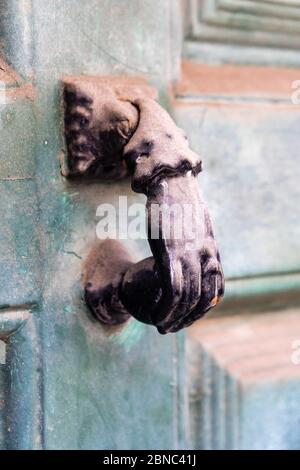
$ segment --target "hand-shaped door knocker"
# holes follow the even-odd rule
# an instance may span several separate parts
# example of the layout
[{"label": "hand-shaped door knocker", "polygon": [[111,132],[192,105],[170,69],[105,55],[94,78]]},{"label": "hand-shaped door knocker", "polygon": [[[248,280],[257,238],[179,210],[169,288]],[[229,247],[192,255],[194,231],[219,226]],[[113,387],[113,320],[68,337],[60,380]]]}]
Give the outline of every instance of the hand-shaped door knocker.
[{"label": "hand-shaped door knocker", "polygon": [[160,333],[175,332],[190,325],[218,303],[224,293],[224,279],[218,250],[214,238],[210,217],[203,201],[196,177],[201,170],[201,158],[190,149],[186,135],[173,121],[169,115],[154,99],[150,88],[137,81],[113,77],[103,78],[72,77],[63,80],[63,91],[65,111],[65,131],[69,176],[78,177],[87,176],[102,179],[120,178],[129,173],[132,177],[131,184],[133,191],[143,193],[147,196],[148,240],[153,256],[134,264],[127,250],[116,240],[106,240],[97,244],[91,251],[86,261],[83,277],[85,300],[94,316],[105,324],[121,324],[131,316],[144,323],[155,325]]}]

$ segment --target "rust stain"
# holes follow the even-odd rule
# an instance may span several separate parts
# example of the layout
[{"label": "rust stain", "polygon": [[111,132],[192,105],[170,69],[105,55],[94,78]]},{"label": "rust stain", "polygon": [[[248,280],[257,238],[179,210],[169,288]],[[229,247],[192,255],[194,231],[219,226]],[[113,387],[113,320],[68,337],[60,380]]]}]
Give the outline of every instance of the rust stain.
[{"label": "rust stain", "polygon": [[205,95],[210,94],[223,95],[246,95],[251,96],[256,95],[271,98],[277,97],[284,98],[290,98],[292,82],[300,78],[300,69],[266,67],[226,65],[215,65],[199,64],[188,61],[183,61],[182,66],[182,78],[175,86],[174,91],[176,95],[184,96],[196,94],[201,94]]},{"label": "rust stain", "polygon": [[247,109],[251,108],[252,109],[260,108],[261,109],[271,109],[276,108],[276,111],[281,110],[291,110],[299,112],[299,106],[297,106],[292,103],[284,102],[286,103],[267,101],[255,101],[250,102],[241,100],[232,101],[232,102],[220,99],[215,101],[208,98],[199,100],[200,99],[189,100],[185,101],[184,99],[172,99],[173,105],[178,108],[191,107],[189,108],[195,107],[199,108],[200,103],[202,107],[209,108],[214,108]]},{"label": "rust stain", "polygon": [[32,84],[28,83],[27,84],[23,84],[22,86],[12,88],[8,88],[5,92],[7,98],[13,99],[24,98],[34,101],[34,100],[36,96],[36,90],[35,88]]},{"label": "rust stain", "polygon": [[300,377],[300,370],[291,362],[292,346],[293,342],[297,336],[300,324],[299,309],[288,309],[283,311],[259,313],[220,318],[207,318],[195,323],[189,330],[189,334],[197,344],[201,344],[201,348],[207,350],[221,368],[225,369],[230,375],[235,377],[247,384],[260,381],[283,380]]},{"label": "rust stain", "polygon": [[8,85],[20,85],[22,82],[22,80],[18,74],[0,57],[0,81],[1,81]]},{"label": "rust stain", "polygon": [[0,81],[4,83],[5,87],[2,91],[8,99],[12,99],[13,100],[22,97],[27,99],[34,100],[36,96],[36,91],[34,87],[31,83],[26,83],[0,56]]}]

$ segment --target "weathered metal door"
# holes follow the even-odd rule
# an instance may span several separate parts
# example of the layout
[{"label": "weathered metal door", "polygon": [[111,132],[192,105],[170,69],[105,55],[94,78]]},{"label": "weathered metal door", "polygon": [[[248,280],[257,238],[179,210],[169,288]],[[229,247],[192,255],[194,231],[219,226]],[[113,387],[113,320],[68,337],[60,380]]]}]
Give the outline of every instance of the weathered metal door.
[{"label": "weathered metal door", "polygon": [[[0,64],[0,191],[1,196],[0,259],[0,449],[68,449],[277,448],[299,448],[299,362],[293,356],[300,344],[299,315],[299,107],[290,102],[291,83],[300,78],[296,68],[299,64],[298,28],[299,2],[183,0],[0,0],[1,59]],[[186,368],[185,334],[159,335],[155,329],[132,320],[120,329],[105,328],[89,318],[80,283],[83,260],[95,235],[98,204],[108,202],[118,208],[119,196],[127,196],[132,203],[145,200],[131,191],[128,179],[118,183],[75,182],[62,176],[60,169],[65,149],[59,80],[68,75],[121,75],[141,76],[158,90],[161,103],[172,111],[179,125],[187,131],[194,149],[203,155],[204,172],[200,179],[213,216],[228,282],[222,317],[202,321],[190,330]],[[130,241],[131,250],[141,259],[150,253],[146,241]],[[187,18],[185,41],[181,34],[183,15]],[[179,79],[174,92],[172,101],[169,87]],[[179,69],[184,56],[183,73]]]},{"label": "weathered metal door", "polygon": [[[90,449],[121,448],[177,448],[185,445],[182,335],[161,336],[152,328],[134,321],[119,330],[108,330],[88,318],[80,284],[82,261],[88,245],[95,236],[97,206],[104,201],[118,205],[118,196],[129,194],[133,200],[139,200],[132,192],[128,181],[115,184],[77,184],[62,177],[60,170],[61,155],[64,148],[59,82],[64,75],[103,75],[118,74],[141,75],[158,89],[164,103],[168,85],[178,72],[178,18],[177,2],[143,1],[56,0],[51,2],[40,0],[0,0],[2,58],[0,72],[1,86],[1,229],[0,348],[1,360],[0,444],[4,448]],[[147,243],[135,242],[131,248],[141,256],[148,252]]]}]

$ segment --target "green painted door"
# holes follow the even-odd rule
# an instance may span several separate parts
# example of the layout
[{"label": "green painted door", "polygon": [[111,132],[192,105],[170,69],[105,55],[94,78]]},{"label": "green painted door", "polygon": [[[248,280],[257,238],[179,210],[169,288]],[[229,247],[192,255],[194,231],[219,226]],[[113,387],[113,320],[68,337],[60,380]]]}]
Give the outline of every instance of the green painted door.
[{"label": "green painted door", "polygon": [[[299,449],[300,327],[299,136],[300,107],[291,101],[292,82],[299,79],[299,2],[242,0],[0,0],[0,207],[0,448],[7,449],[241,449]],[[130,202],[144,202],[144,197],[133,193],[127,180],[116,183],[76,182],[61,175],[60,166],[65,150],[59,80],[66,75],[112,75],[141,76],[158,90],[160,103],[171,111],[178,124],[187,132],[193,149],[203,155],[204,171],[199,177],[213,220],[227,281],[224,303],[210,318],[199,321],[185,333],[160,336],[155,329],[132,320],[120,329],[107,329],[89,318],[81,286],[82,263],[96,235],[97,208],[102,202],[117,205],[119,196],[128,196]],[[149,255],[148,242],[131,240],[128,244],[138,259]]]},{"label": "green painted door", "polygon": [[[1,89],[1,142],[0,191],[1,197],[0,266],[0,360],[0,447],[13,449],[94,449],[179,448],[186,445],[183,351],[183,335],[160,336],[154,329],[133,320],[120,329],[106,329],[88,317],[80,283],[82,262],[90,242],[96,238],[96,208],[102,202],[117,203],[119,195],[129,195],[133,202],[140,198],[132,193],[129,182],[87,184],[68,181],[60,174],[60,161],[64,148],[59,82],[64,75],[96,75],[125,74],[142,76],[157,88],[165,105],[168,85],[176,76],[179,62],[178,7],[175,1],[107,0],[0,0],[2,60],[0,69]],[[132,243],[132,250],[141,257],[148,253],[147,243]]]}]

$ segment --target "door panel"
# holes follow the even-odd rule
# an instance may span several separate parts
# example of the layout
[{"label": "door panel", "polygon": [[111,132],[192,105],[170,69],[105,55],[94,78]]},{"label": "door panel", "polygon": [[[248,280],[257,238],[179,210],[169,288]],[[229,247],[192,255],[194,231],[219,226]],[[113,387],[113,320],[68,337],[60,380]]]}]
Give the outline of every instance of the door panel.
[{"label": "door panel", "polygon": [[[178,0],[0,0],[0,37],[1,41],[0,84],[1,193],[0,262],[0,373],[0,447],[22,449],[107,449],[238,448],[296,448],[298,443],[293,431],[298,427],[296,399],[299,388],[299,374],[286,354],[295,331],[297,336],[299,306],[298,141],[299,108],[291,105],[289,84],[294,70],[278,71],[272,87],[258,80],[263,89],[254,94],[255,85],[246,80],[235,81],[234,65],[229,71],[223,63],[298,66],[299,58],[294,34],[270,31],[274,22],[263,12],[262,31],[253,35],[251,12],[230,15],[230,28],[223,28],[230,10],[242,6],[240,1],[211,2],[186,0],[183,10],[195,14],[186,24],[188,35],[184,42],[184,53],[202,73],[180,73],[182,3]],[[184,333],[161,336],[152,328],[132,320],[122,327],[107,328],[92,320],[83,299],[81,276],[83,261],[96,237],[97,208],[100,203],[111,203],[119,211],[118,196],[128,196],[128,204],[145,201],[145,197],[131,192],[129,179],[119,182],[75,181],[62,176],[60,166],[66,154],[63,132],[63,114],[60,81],[67,75],[138,75],[157,88],[160,102],[172,112],[177,122],[189,135],[193,148],[203,155],[204,173],[198,177],[215,219],[215,226],[228,281],[224,308],[216,311],[222,317],[197,323],[190,332],[186,370]],[[250,366],[259,374],[259,360],[251,351],[252,338],[242,339],[250,324],[258,335],[262,324],[269,319],[291,331],[271,366],[280,370],[276,381],[257,379],[249,384],[244,375],[236,377],[231,363],[222,363],[220,352],[223,346],[234,363],[240,360],[240,350],[249,355]],[[127,245],[137,260],[150,254],[145,240],[126,240]],[[174,88],[175,99],[171,100],[170,86],[181,77],[188,80],[184,93],[180,83]],[[263,345],[256,340],[256,348],[268,352],[268,337]],[[269,403],[269,396],[277,405],[275,417]],[[293,304],[298,308],[290,315],[285,309]],[[284,18],[291,27],[288,7]],[[238,71],[247,79],[248,68]],[[272,6],[260,1],[268,13]],[[210,343],[212,323],[216,335]],[[250,9],[259,2],[253,1],[246,3]],[[214,64],[207,75],[207,62]],[[286,48],[277,48],[283,38]],[[237,340],[233,332],[242,332]],[[256,435],[258,426],[264,432]]]},{"label": "door panel", "polygon": [[293,82],[299,79],[299,42],[296,32],[299,27],[299,2],[241,0],[183,0],[186,30],[183,53],[184,57],[181,81],[176,87],[175,114],[178,123],[185,128],[195,150],[203,153],[204,171],[198,176],[212,213],[226,278],[225,299],[219,309],[191,328],[187,339],[189,379],[190,422],[193,447],[203,449],[299,449],[299,415],[297,407],[300,385],[300,370],[298,362],[292,361],[293,347],[298,344],[300,327],[299,220],[299,106],[292,102]]},{"label": "door panel", "polygon": [[[0,301],[6,304],[35,303],[34,316],[37,320],[40,349],[36,353],[42,364],[43,373],[40,383],[41,394],[30,401],[33,413],[36,406],[41,407],[40,441],[33,435],[14,441],[6,437],[6,447],[60,449],[173,448],[184,446],[186,441],[183,391],[183,335],[161,336],[152,328],[132,320],[121,329],[107,329],[91,320],[83,301],[80,281],[83,259],[91,243],[96,237],[96,208],[100,203],[109,202],[118,206],[118,195],[128,195],[132,203],[140,199],[131,192],[129,182],[90,184],[86,182],[75,183],[61,176],[60,163],[64,150],[60,80],[65,75],[98,75],[121,74],[140,75],[156,86],[163,97],[170,79],[177,75],[179,61],[178,34],[173,35],[177,25],[170,13],[179,6],[177,2],[72,0],[58,1],[14,2],[5,12],[6,2],[1,2],[1,9],[6,59],[27,83],[32,83],[34,88],[34,137],[27,118],[19,141],[26,165],[21,165],[23,173],[28,166],[29,181],[15,183],[12,190],[5,181],[5,204],[14,200],[18,210],[10,210],[7,224],[14,232],[14,225],[20,224],[21,214],[27,209],[26,226],[17,227],[16,251],[23,260],[23,243],[31,253],[25,252],[33,265],[29,267],[21,265],[20,272],[27,284],[22,298],[5,289]],[[143,258],[149,252],[147,242],[132,243],[131,247],[135,256]],[[13,350],[30,376],[37,372],[28,357],[21,358],[22,350]],[[24,413],[19,421],[20,435],[31,423],[29,414]],[[20,130],[16,122],[8,133],[15,140]],[[37,244],[33,236],[38,226],[39,254],[31,252]],[[20,364],[11,361],[8,367],[20,375]],[[17,271],[15,263],[10,269],[3,257],[6,271],[10,276]],[[6,415],[11,414],[10,398],[6,398]],[[23,338],[29,349],[33,340],[30,335]],[[28,211],[38,206],[38,219]],[[23,401],[20,391],[21,380],[14,393]],[[20,166],[14,161],[15,174]],[[172,37],[176,37],[176,47],[171,42]],[[12,36],[14,29],[20,34]],[[21,292],[18,286],[14,292]]]}]

